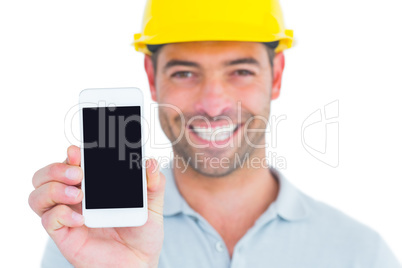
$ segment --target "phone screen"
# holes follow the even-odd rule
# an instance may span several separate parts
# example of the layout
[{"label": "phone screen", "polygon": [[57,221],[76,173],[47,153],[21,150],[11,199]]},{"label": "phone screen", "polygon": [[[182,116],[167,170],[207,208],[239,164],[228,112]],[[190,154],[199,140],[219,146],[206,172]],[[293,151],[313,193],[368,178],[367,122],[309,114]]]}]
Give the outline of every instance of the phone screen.
[{"label": "phone screen", "polygon": [[109,107],[83,108],[83,125],[85,192],[85,203],[86,209],[136,208],[144,206],[143,201],[142,166],[141,131],[141,111],[140,106],[116,106]]}]

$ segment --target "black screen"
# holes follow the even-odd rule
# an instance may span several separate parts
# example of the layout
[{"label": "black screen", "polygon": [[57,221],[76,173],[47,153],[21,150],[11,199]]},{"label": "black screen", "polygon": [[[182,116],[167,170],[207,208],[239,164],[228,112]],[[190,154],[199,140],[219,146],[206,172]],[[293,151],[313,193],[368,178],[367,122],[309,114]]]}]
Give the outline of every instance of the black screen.
[{"label": "black screen", "polygon": [[112,107],[83,108],[84,163],[85,183],[85,197],[86,209],[128,208],[143,207],[142,174],[141,123],[140,119],[141,111],[139,106],[119,106]]}]

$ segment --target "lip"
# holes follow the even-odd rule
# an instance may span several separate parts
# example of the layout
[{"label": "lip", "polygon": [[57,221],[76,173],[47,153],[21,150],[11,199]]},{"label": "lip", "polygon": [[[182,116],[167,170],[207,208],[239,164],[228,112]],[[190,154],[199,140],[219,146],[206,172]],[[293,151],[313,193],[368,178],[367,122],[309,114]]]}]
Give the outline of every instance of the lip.
[{"label": "lip", "polygon": [[[231,139],[234,139],[244,124],[243,123],[239,124],[238,124],[237,128],[233,132],[227,139],[218,141],[211,141],[205,140],[198,136],[193,129],[189,126],[188,125],[187,129],[190,133],[190,135],[195,142],[196,144],[203,145],[207,145],[207,148],[211,147],[215,147],[221,145],[226,145],[224,144],[230,145]],[[217,125],[213,127],[211,123],[211,128],[227,125],[228,124],[223,124]],[[197,127],[204,127],[202,126],[197,124]],[[206,128],[208,128],[208,125],[206,125]]]}]

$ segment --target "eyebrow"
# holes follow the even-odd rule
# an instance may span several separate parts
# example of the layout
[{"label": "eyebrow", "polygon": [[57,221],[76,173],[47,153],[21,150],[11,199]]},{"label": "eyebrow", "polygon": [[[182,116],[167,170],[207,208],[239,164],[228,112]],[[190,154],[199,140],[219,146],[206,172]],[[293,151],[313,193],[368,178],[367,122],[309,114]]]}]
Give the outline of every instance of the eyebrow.
[{"label": "eyebrow", "polygon": [[[163,68],[164,73],[165,72],[170,68],[174,66],[185,66],[192,67],[201,68],[201,67],[198,63],[190,61],[180,60],[173,59],[173,60],[168,61]],[[238,64],[252,64],[258,66],[260,66],[259,62],[255,59],[251,57],[247,57],[249,58],[242,58],[234,60],[224,62],[223,65],[226,66],[230,66]]]},{"label": "eyebrow", "polygon": [[229,66],[239,64],[251,64],[255,65],[260,66],[259,62],[255,59],[251,57],[247,57],[249,58],[243,58],[230,61],[225,62],[224,64],[225,66]]},{"label": "eyebrow", "polygon": [[174,66],[186,66],[199,68],[201,67],[198,63],[194,62],[181,60],[177,60],[173,59],[168,62],[167,63],[164,67],[163,69],[165,73],[169,68],[170,68]]}]

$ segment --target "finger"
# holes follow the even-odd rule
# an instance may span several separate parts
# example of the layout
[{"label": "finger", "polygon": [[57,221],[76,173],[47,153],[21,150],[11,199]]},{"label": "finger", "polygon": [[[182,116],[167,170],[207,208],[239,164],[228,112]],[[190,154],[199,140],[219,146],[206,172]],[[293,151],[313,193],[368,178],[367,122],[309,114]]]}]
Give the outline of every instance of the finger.
[{"label": "finger", "polygon": [[153,159],[148,159],[146,163],[146,165],[147,171],[146,169],[147,175],[147,185],[148,191],[153,192],[157,191],[158,189],[157,190],[160,181],[159,170],[159,168],[157,160]]},{"label": "finger", "polygon": [[82,190],[74,186],[70,186],[57,182],[50,182],[41,186],[32,192],[29,197],[29,204],[36,214],[37,213],[40,217],[47,211],[53,207],[58,204],[63,204],[74,205],[82,202],[83,194]]},{"label": "finger", "polygon": [[163,174],[159,170],[158,162],[154,159],[147,159],[147,167],[146,174],[147,172],[148,205],[148,209],[158,214],[162,215],[163,211],[164,190],[165,188],[165,178]]},{"label": "finger", "polygon": [[74,211],[69,207],[65,205],[57,205],[50,210],[44,213],[42,217],[42,224],[46,230],[52,238],[56,238],[57,232],[62,230],[64,226],[65,227],[81,227],[84,223],[84,218],[81,214]]},{"label": "finger", "polygon": [[63,163],[75,166],[80,166],[81,162],[81,153],[80,148],[74,145],[72,145],[68,147],[67,152],[67,157],[65,161]]},{"label": "finger", "polygon": [[32,179],[33,186],[36,188],[40,187],[42,185],[52,181],[59,182],[69,185],[76,185],[81,183],[83,176],[83,172],[80,166],[73,166],[63,163],[53,163],[35,172],[35,173]]}]

